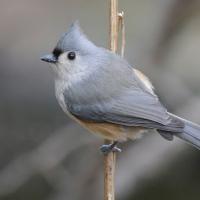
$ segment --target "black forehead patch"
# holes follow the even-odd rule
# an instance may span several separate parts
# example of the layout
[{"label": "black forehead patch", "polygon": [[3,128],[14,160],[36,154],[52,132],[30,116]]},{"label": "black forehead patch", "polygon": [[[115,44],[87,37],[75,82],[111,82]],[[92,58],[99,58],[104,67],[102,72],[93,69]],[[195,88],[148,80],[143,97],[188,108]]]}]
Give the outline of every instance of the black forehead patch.
[{"label": "black forehead patch", "polygon": [[55,48],[52,53],[53,53],[53,55],[57,58],[64,52],[60,49],[59,48]]}]

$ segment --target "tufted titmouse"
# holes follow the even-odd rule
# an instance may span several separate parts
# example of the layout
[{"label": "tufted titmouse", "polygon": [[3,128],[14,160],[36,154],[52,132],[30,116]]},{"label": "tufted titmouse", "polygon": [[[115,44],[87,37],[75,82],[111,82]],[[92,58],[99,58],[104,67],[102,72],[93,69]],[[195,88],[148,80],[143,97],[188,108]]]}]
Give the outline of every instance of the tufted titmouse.
[{"label": "tufted titmouse", "polygon": [[55,73],[55,89],[56,97],[63,111],[92,132],[101,135],[103,138],[115,141],[113,144],[103,145],[100,150],[105,153],[111,151],[120,150],[116,147],[117,141],[123,141],[129,138],[134,139],[143,132],[150,129],[154,129],[166,139],[171,140],[176,136],[186,141],[196,147],[200,149],[200,126],[191,122],[176,116],[168,112],[165,107],[161,104],[157,96],[154,92],[153,87],[148,78],[139,71],[129,65],[123,58],[104,48],[98,47],[94,44],[85,36],[77,23],[72,24],[68,32],[61,37],[52,53],[41,58],[41,60],[50,63]]}]

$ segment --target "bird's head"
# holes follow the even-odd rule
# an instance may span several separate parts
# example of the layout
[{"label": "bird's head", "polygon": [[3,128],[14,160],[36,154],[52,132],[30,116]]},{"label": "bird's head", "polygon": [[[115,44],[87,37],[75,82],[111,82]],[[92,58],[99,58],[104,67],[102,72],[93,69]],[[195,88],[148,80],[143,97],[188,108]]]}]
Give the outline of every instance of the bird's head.
[{"label": "bird's head", "polygon": [[68,31],[62,35],[58,42],[56,46],[53,50],[52,53],[41,57],[41,60],[46,62],[50,64],[54,70],[58,75],[65,76],[67,72],[69,76],[70,72],[72,74],[80,72],[87,69],[87,67],[89,64],[98,53],[100,48],[99,48],[88,39],[81,29],[78,22],[74,22],[70,27]]}]

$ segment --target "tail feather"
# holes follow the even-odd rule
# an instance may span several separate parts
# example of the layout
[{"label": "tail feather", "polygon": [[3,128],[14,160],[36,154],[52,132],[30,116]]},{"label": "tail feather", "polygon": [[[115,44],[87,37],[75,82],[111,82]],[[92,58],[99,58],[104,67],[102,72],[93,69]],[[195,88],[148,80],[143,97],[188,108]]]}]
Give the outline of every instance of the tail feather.
[{"label": "tail feather", "polygon": [[192,145],[198,149],[200,150],[200,126],[192,122],[181,118],[172,114],[170,114],[177,118],[183,122],[184,122],[184,127],[183,132],[179,133],[174,133],[174,136],[179,137],[181,139],[182,139],[188,143]]}]

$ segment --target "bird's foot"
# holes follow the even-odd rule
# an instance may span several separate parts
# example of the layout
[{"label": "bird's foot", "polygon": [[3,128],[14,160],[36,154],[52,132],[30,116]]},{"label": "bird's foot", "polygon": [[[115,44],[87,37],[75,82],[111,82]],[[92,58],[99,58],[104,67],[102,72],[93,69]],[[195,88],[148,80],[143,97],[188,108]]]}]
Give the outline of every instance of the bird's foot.
[{"label": "bird's foot", "polygon": [[116,142],[109,144],[105,144],[100,147],[100,151],[105,155],[106,155],[111,152],[122,152],[122,150],[116,146],[118,142]]}]

